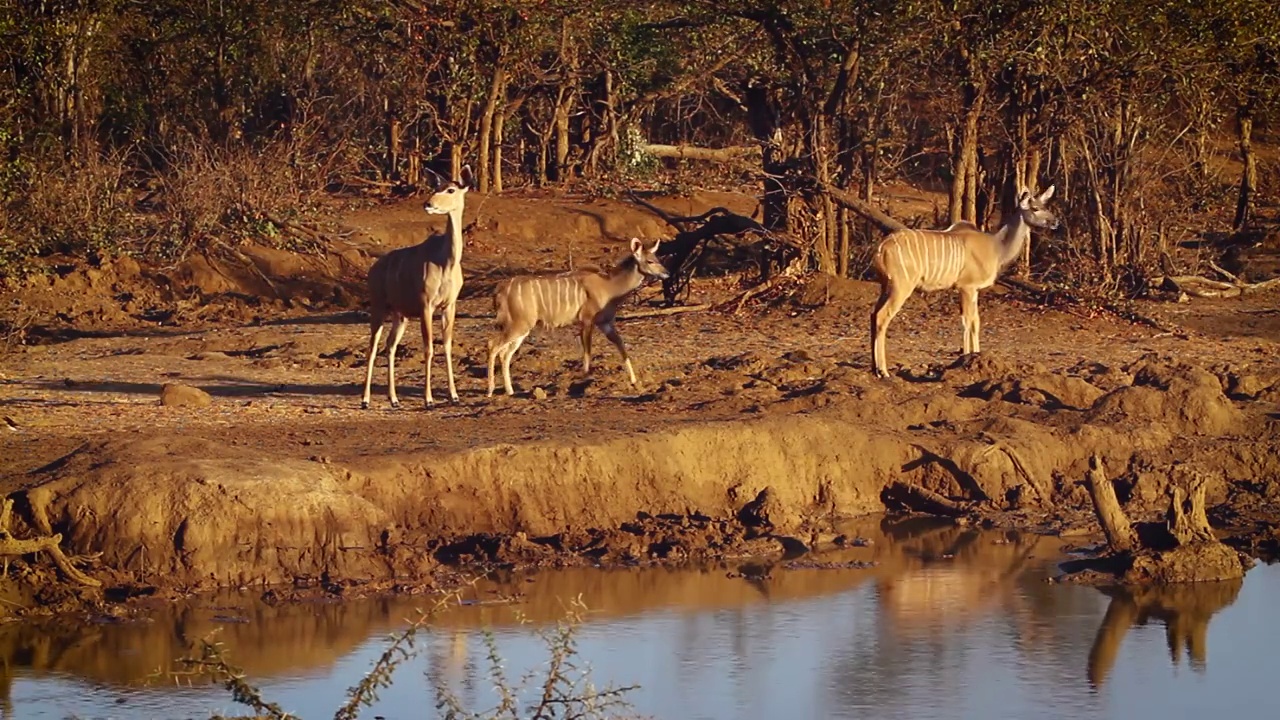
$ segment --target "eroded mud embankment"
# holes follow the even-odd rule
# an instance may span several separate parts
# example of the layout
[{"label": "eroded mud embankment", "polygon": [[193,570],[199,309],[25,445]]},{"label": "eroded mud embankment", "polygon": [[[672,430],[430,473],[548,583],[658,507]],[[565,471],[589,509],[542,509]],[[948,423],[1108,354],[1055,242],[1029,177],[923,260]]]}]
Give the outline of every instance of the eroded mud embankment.
[{"label": "eroded mud embankment", "polygon": [[778,550],[780,534],[808,541],[829,529],[834,518],[883,511],[885,486],[899,480],[984,512],[1010,511],[1031,525],[1089,505],[1080,482],[1094,452],[1116,471],[1123,498],[1132,510],[1159,506],[1169,483],[1192,471],[1209,476],[1209,504],[1233,507],[1274,501],[1280,493],[1280,456],[1274,417],[1280,393],[1278,378],[1243,377],[1149,359],[1128,368],[1087,367],[1070,375],[1004,367],[980,359],[930,382],[885,384],[866,379],[824,391],[838,396],[808,412],[656,429],[648,434],[602,435],[593,440],[492,446],[448,454],[396,455],[354,460],[284,459],[196,438],[115,439],[90,445],[39,473],[15,499],[15,535],[61,533],[68,555],[102,554],[87,569],[106,586],[151,585],[189,590],[260,583],[421,579],[445,561],[584,559],[625,562]]}]

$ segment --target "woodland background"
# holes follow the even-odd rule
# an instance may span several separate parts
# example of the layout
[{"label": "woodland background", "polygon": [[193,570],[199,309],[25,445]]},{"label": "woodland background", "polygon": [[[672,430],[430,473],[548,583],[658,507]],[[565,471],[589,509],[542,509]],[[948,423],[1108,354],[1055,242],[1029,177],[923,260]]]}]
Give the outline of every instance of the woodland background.
[{"label": "woodland background", "polygon": [[1280,95],[1280,12],[1274,3],[1244,0],[647,0],[621,3],[598,0],[167,0],[0,0],[0,274],[41,256],[125,253],[157,263],[174,263],[194,250],[247,239],[288,244],[281,224],[324,214],[331,199],[353,193],[412,191],[427,183],[426,167],[447,174],[470,162],[485,193],[529,187],[608,193],[625,186],[746,185],[762,196],[760,220],[801,249],[788,260],[825,273],[860,276],[879,231],[850,208],[874,203],[882,183],[899,180],[947,194],[935,217],[902,219],[929,226],[967,218],[993,229],[1021,186],[1055,185],[1065,229],[1055,241],[1034,243],[1022,269],[1042,280],[1109,293],[1136,291],[1168,262],[1172,245],[1208,233],[1249,232],[1261,197],[1276,193],[1276,163],[1265,153]]}]

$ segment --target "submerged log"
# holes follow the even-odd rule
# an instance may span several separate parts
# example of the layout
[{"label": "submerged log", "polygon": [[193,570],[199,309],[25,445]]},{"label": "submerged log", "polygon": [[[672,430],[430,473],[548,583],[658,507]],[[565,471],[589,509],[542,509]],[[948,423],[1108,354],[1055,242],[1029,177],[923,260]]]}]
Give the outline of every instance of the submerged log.
[{"label": "submerged log", "polygon": [[965,505],[922,487],[900,481],[895,481],[883,490],[885,498],[896,502],[914,511],[946,517],[958,518],[969,514],[970,509]]}]

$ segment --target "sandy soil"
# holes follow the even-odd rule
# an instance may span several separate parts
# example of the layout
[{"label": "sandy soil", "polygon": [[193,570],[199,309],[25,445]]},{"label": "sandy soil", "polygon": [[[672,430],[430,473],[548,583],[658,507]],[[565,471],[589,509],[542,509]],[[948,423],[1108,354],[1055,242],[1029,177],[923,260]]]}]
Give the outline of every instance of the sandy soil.
[{"label": "sandy soil", "polygon": [[[196,259],[164,272],[121,261],[30,280],[9,294],[43,326],[29,335],[40,344],[12,347],[0,359],[0,486],[15,500],[23,532],[63,532],[71,553],[104,552],[92,569],[108,581],[193,587],[325,578],[399,577],[429,570],[447,547],[464,559],[522,555],[509,538],[559,538],[536,546],[606,558],[639,560],[696,514],[708,518],[685,548],[713,553],[735,543],[711,541],[768,487],[776,518],[757,527],[819,533],[819,517],[883,510],[882,487],[898,478],[995,510],[1023,510],[1027,523],[1041,522],[1054,507],[1081,507],[1079,481],[1089,452],[1100,452],[1124,472],[1136,502],[1157,502],[1176,462],[1200,462],[1221,477],[1213,492],[1219,504],[1246,493],[1260,504],[1277,500],[1280,317],[1275,295],[1182,304],[1144,303],[1140,310],[1178,329],[1169,333],[1073,307],[1046,309],[998,288],[982,293],[983,357],[951,370],[961,343],[955,294],[915,295],[890,330],[889,358],[902,372],[889,382],[871,377],[866,318],[878,289],[870,283],[811,277],[784,284],[744,307],[619,321],[642,384],[629,386],[613,348],[598,337],[592,378],[583,380],[574,330],[536,330],[512,365],[518,397],[484,398],[484,346],[492,330],[490,289],[511,272],[610,263],[623,254],[627,237],[669,237],[672,231],[647,211],[619,201],[516,195],[468,199],[465,289],[454,350],[461,403],[422,408],[421,337],[407,332],[398,367],[399,411],[387,404],[385,358],[378,363],[372,409],[359,409],[368,329],[360,309],[360,275],[377,253],[414,242],[443,222],[420,211],[421,198],[351,213],[346,237],[313,257],[246,247],[253,269]],[[670,211],[689,215],[720,204],[749,215],[755,200],[729,192],[657,200]],[[736,276],[695,281],[688,303],[722,302],[740,292]],[[158,401],[165,384],[191,385],[210,394],[206,406],[166,406]],[[683,521],[635,529],[627,543],[615,536],[638,511],[681,514]],[[460,543],[478,532],[506,536],[502,553]],[[892,213],[922,212],[924,198],[905,192]],[[646,311],[660,293],[648,286],[624,310]],[[444,395],[443,355],[437,352],[433,377],[437,399]]]}]

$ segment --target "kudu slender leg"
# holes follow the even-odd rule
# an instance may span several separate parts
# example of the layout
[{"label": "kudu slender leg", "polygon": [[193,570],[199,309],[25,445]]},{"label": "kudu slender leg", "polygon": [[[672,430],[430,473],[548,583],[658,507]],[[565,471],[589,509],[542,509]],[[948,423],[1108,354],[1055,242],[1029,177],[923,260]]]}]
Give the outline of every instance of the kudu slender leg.
[{"label": "kudu slender leg", "polygon": [[505,347],[505,345],[497,343],[490,339],[487,346],[488,351],[487,374],[487,388],[486,397],[492,397],[495,387],[495,378],[494,374],[496,357]]},{"label": "kudu slender leg", "polygon": [[371,385],[375,362],[383,329],[383,318],[379,315],[375,322],[371,321],[370,340],[367,356],[367,369],[361,405],[362,409],[368,409],[370,402]]},{"label": "kudu slender leg", "polygon": [[431,376],[434,352],[433,340],[432,319],[434,308],[428,307],[424,309],[421,321],[421,328],[424,344],[424,364],[425,370],[424,389],[425,405],[430,408],[434,403],[431,384],[432,384]]},{"label": "kudu slender leg", "polygon": [[875,374],[879,377],[888,377],[886,345],[887,329],[890,323],[916,288],[890,283],[882,292],[872,316],[873,359],[875,366]]},{"label": "kudu slender leg", "polygon": [[395,368],[396,353],[407,326],[407,318],[397,315],[393,320],[389,336],[388,351],[388,393],[390,402],[393,408],[399,408],[399,403],[396,391]]},{"label": "kudu slender leg", "polygon": [[979,324],[977,300],[977,290],[972,288],[959,288],[963,330],[964,334],[963,341],[963,353],[966,355],[979,352],[978,333]]},{"label": "kudu slender leg", "polygon": [[590,372],[591,356],[591,348],[592,336],[594,329],[594,324],[590,322],[585,322],[582,327],[580,337],[580,341],[583,354],[582,372],[584,376],[588,376]]},{"label": "kudu slender leg", "polygon": [[456,390],[452,357],[452,348],[456,314],[456,304],[450,303],[445,306],[443,316],[443,341],[448,381],[448,388],[451,402],[458,403],[459,397]]},{"label": "kudu slender leg", "polygon": [[507,395],[510,396],[514,395],[510,373],[510,366],[512,359],[526,338],[528,333],[527,332],[518,336],[512,340],[507,351],[503,358],[503,372],[504,388]]},{"label": "kudu slender leg", "polygon": [[601,331],[617,348],[622,357],[624,366],[628,374],[631,385],[637,385],[637,379],[623,342],[612,320],[609,320],[599,325]]}]

